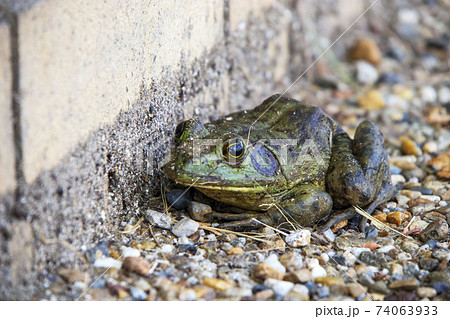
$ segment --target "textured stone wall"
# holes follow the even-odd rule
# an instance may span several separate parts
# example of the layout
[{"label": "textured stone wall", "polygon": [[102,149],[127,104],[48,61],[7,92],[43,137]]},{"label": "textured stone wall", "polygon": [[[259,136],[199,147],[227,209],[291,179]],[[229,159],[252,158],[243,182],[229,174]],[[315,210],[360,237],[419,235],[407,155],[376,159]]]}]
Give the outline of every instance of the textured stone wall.
[{"label": "textured stone wall", "polygon": [[[335,1],[318,5],[315,1],[235,0],[187,1],[60,1],[56,0],[20,1],[0,0],[0,257],[0,299],[27,299],[49,285],[47,273],[52,269],[82,262],[69,246],[79,251],[82,246],[114,236],[122,224],[151,204],[160,189],[158,165],[167,153],[175,124],[179,121],[194,115],[206,120],[215,118],[234,110],[252,107],[276,92],[283,92],[305,67],[304,55],[305,26],[301,15],[314,16],[313,22],[328,18],[335,21],[323,30],[323,37],[331,37],[348,25],[364,8],[360,1]],[[312,26],[318,30],[324,25],[319,23]]]}]

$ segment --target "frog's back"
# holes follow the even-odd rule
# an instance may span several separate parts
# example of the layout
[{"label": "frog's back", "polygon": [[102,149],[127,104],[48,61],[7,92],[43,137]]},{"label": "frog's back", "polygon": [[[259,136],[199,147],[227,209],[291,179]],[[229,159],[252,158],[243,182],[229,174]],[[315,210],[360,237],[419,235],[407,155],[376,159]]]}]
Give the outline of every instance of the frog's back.
[{"label": "frog's back", "polygon": [[[280,163],[283,173],[291,186],[304,183],[324,187],[325,177],[331,155],[331,139],[336,123],[318,107],[304,105],[299,101],[277,95],[273,95],[258,106],[251,110],[234,113],[222,119],[212,122],[213,126],[227,128],[228,132],[246,138],[253,144],[261,141],[270,145],[272,150],[277,153],[277,157]],[[287,151],[283,150],[280,143],[286,145]]]}]

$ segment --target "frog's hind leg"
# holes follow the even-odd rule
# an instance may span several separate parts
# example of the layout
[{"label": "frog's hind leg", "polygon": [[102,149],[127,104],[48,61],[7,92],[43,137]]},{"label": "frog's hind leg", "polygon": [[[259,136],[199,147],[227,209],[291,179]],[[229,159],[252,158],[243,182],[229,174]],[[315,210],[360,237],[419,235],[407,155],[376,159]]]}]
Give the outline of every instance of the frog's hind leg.
[{"label": "frog's hind leg", "polygon": [[358,127],[353,141],[339,126],[333,137],[332,154],[326,180],[327,186],[327,192],[332,196],[335,207],[347,207],[351,205],[366,207],[375,201],[380,205],[381,201],[376,199],[381,198],[385,199],[392,195],[392,185],[390,177],[389,166],[382,133],[376,125],[369,121],[364,121]]}]

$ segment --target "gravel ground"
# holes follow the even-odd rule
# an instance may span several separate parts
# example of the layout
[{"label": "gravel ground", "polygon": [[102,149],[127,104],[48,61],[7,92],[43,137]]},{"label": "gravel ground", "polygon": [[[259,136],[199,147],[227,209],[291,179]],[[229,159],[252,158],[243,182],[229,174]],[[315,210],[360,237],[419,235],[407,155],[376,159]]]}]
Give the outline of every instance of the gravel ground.
[{"label": "gravel ground", "polygon": [[94,247],[83,247],[80,257],[85,263],[83,270],[67,268],[56,274],[48,274],[49,287],[35,299],[130,300],[450,300],[449,260],[450,254],[448,227],[450,220],[450,138],[449,4],[444,1],[428,1],[419,8],[398,10],[389,27],[377,18],[370,20],[364,37],[352,40],[343,56],[329,54],[312,68],[308,79],[288,92],[290,96],[321,107],[343,125],[351,136],[358,123],[365,119],[374,120],[384,132],[395,192],[392,200],[377,208],[374,217],[404,235],[376,227],[373,222],[362,234],[348,222],[343,222],[320,236],[312,229],[299,230],[289,236],[266,227],[250,233],[235,233],[218,230],[209,225],[182,218],[185,212],[172,210],[159,219],[164,210],[161,198],[155,198],[152,204],[153,210],[148,210],[122,224],[121,234],[112,242],[98,242]]}]

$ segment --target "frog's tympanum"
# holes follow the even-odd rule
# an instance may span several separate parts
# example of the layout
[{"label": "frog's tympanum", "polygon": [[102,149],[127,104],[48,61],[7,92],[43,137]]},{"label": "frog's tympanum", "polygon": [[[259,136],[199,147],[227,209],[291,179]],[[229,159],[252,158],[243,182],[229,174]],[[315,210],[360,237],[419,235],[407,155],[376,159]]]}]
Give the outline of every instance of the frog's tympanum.
[{"label": "frog's tympanum", "polygon": [[[223,227],[234,227],[257,226],[254,219],[276,227],[282,224],[289,225],[313,226],[340,211],[341,219],[348,218],[353,205],[363,207],[369,213],[392,196],[392,186],[387,156],[382,133],[371,121],[364,121],[358,127],[352,140],[344,131],[339,124],[316,107],[305,105],[296,100],[274,95],[252,110],[237,112],[204,125],[198,120],[189,120],[178,124],[175,133],[175,148],[172,152],[171,161],[164,166],[163,170],[169,178],[184,186],[191,186],[220,204],[215,206],[211,218],[219,221]],[[334,217],[326,224],[331,225],[339,220]]]}]

